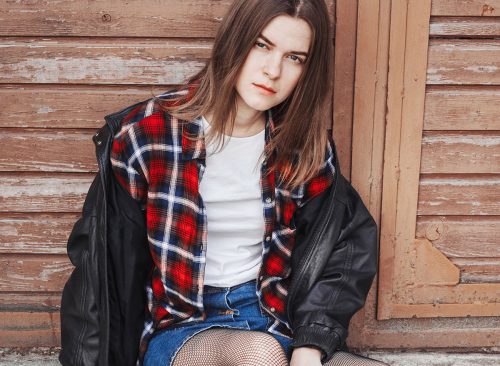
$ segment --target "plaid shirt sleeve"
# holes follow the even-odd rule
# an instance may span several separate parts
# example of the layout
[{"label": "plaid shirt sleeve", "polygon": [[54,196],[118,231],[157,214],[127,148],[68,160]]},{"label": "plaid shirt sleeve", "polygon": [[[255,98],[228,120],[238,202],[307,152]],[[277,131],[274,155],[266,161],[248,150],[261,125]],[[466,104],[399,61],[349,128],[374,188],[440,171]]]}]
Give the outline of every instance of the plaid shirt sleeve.
[{"label": "plaid shirt sleeve", "polygon": [[124,122],[119,132],[115,135],[111,150],[110,157],[113,172],[115,177],[118,181],[131,195],[135,199],[141,203],[143,210],[146,206],[148,184],[148,157],[139,146],[139,140],[144,137],[140,130],[139,123],[130,123]]}]

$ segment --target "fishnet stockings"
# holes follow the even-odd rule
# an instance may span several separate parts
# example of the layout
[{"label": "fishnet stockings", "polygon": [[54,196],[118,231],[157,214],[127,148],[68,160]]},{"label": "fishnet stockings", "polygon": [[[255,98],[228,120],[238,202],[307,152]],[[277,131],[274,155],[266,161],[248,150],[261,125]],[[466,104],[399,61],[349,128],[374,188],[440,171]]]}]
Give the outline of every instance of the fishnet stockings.
[{"label": "fishnet stockings", "polygon": [[[173,366],[288,366],[288,360],[280,344],[273,336],[263,332],[230,329],[212,328],[199,333],[194,336],[181,347],[174,360]],[[382,366],[387,364],[382,362],[345,352],[336,352],[331,360],[322,366]],[[261,347],[264,343],[267,347]]]}]

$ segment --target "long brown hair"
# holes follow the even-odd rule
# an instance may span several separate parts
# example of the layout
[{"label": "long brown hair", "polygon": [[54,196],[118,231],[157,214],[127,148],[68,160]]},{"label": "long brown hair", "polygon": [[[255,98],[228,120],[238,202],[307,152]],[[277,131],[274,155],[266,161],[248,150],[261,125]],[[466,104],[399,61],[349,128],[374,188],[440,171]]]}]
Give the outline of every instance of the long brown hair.
[{"label": "long brown hair", "polygon": [[272,108],[275,132],[264,153],[270,163],[267,173],[279,166],[281,182],[289,188],[294,188],[313,177],[324,162],[327,141],[328,109],[330,105],[328,98],[330,87],[329,82],[332,78],[332,40],[327,8],[324,0],[235,0],[221,23],[216,35],[210,58],[202,70],[188,80],[182,88],[188,89],[187,95],[165,101],[158,98],[162,108],[180,120],[191,121],[211,111],[212,117],[210,133],[205,137],[209,139],[215,137],[224,143],[224,131],[232,131],[236,115],[236,91],[235,87],[238,75],[247,55],[270,20],[280,15],[289,15],[306,21],[312,29],[312,41],[303,72],[292,94],[284,102]]}]

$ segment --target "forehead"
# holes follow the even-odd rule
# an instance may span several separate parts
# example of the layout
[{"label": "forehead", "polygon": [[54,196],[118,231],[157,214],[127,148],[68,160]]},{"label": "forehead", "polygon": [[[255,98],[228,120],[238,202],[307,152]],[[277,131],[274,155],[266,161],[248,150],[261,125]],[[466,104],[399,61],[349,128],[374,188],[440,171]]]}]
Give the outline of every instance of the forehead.
[{"label": "forehead", "polygon": [[312,37],[312,31],[309,25],[305,20],[286,15],[279,15],[271,20],[264,28],[261,33],[265,37],[271,41],[275,46],[285,51],[290,51],[307,52],[310,46]]}]

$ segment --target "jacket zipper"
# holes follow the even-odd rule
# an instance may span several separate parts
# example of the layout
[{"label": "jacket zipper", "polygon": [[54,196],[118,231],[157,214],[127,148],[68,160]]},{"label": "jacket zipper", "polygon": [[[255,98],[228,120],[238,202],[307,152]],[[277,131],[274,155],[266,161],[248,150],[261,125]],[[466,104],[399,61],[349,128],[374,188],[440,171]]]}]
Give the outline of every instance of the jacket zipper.
[{"label": "jacket zipper", "polygon": [[[99,173],[101,177],[101,185],[103,197],[103,204],[102,209],[104,213],[103,217],[104,217],[103,223],[104,227],[102,229],[104,232],[102,236],[103,243],[104,257],[103,263],[104,269],[104,283],[100,284],[104,287],[106,301],[104,303],[106,304],[105,308],[104,321],[106,325],[102,340],[105,345],[102,349],[104,353],[103,360],[104,358],[104,365],[107,365],[109,361],[109,305],[108,278],[108,272],[107,263],[108,259],[107,246],[107,199],[106,192],[107,182],[106,180],[109,175],[107,171],[108,164],[103,161],[103,155],[110,156],[104,153],[111,148],[108,142],[101,139],[97,146],[104,144],[106,149],[99,153],[97,157],[99,169]],[[114,118],[110,118],[110,122],[105,117],[106,125],[110,132],[110,135],[109,139],[113,139],[113,129],[111,128],[112,122],[115,122]]]}]

